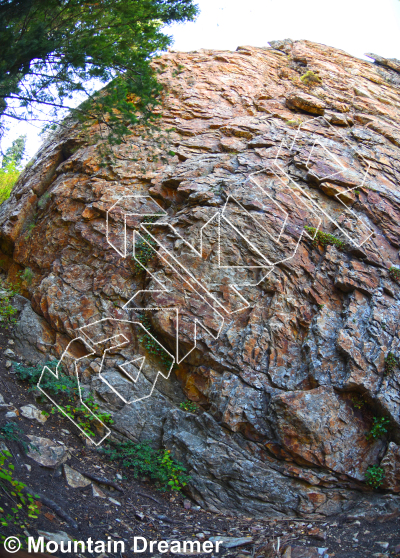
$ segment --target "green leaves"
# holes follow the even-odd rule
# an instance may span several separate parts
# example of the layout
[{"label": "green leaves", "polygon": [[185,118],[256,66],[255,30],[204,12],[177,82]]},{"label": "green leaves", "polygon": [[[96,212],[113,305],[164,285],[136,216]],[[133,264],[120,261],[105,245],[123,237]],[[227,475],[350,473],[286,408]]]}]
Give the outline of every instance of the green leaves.
[{"label": "green leaves", "polygon": [[12,144],[6,151],[2,161],[2,169],[6,169],[11,163],[16,169],[20,165],[22,160],[24,156],[26,143],[26,135],[22,135],[24,136],[20,136],[12,142]]},{"label": "green leaves", "polygon": [[377,465],[369,466],[366,472],[365,477],[365,482],[369,485],[376,489],[380,487],[383,483],[385,477],[383,468]]},{"label": "green leaves", "polygon": [[1,290],[0,299],[0,319],[3,326],[7,329],[16,323],[16,319],[17,309],[11,304],[13,296],[18,292],[8,284],[3,281],[0,281]]},{"label": "green leaves", "polygon": [[[9,509],[12,513],[6,513],[3,507],[0,507],[0,526],[7,526],[10,522],[24,529],[23,521],[19,516],[20,511],[26,511],[29,517],[34,518],[38,518],[39,508],[31,495],[23,496],[23,490],[26,485],[18,481],[13,478],[14,464],[7,462],[12,456],[10,452],[4,450],[0,450],[0,486],[3,492],[7,494],[9,499],[13,500],[16,507],[11,506]],[[1,539],[5,538],[2,534]]]},{"label": "green leaves", "polygon": [[[150,66],[151,59],[167,48],[173,40],[161,31],[163,24],[193,20],[198,11],[192,0],[76,0],[0,0],[0,114],[19,119],[31,118],[40,103],[53,108],[55,118],[59,112],[78,91],[88,99],[72,113],[85,121],[89,118],[103,124],[111,142],[117,144],[132,125],[153,119],[152,109],[158,102],[156,98],[161,89]],[[93,94],[100,81],[108,86],[98,94]],[[22,113],[18,106],[23,106],[27,110]]]},{"label": "green leaves", "polygon": [[186,485],[190,478],[186,473],[186,469],[181,463],[177,462],[172,458],[170,450],[163,449],[159,450],[153,449],[147,442],[135,443],[130,441],[125,443],[118,443],[108,447],[103,447],[99,451],[104,454],[111,460],[117,460],[121,462],[122,466],[133,469],[135,478],[142,476],[147,476],[153,479],[159,486],[161,490],[174,490],[179,491],[182,487]]},{"label": "green leaves", "polygon": [[385,435],[388,431],[386,427],[390,424],[390,420],[389,417],[373,417],[373,425],[370,432],[366,435],[367,440],[371,439],[372,438],[376,439],[377,438]]},{"label": "green leaves", "polygon": [[183,410],[188,412],[195,413],[196,413],[197,409],[197,405],[193,402],[189,400],[187,400],[185,401],[180,403],[179,407]]}]

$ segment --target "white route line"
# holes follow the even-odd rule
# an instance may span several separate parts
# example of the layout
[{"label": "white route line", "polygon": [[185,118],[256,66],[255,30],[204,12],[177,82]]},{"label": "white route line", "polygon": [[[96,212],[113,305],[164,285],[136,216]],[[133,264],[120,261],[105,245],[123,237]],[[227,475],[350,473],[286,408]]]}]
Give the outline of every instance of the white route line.
[{"label": "white route line", "polygon": [[[97,354],[96,347],[110,341],[111,345],[103,350],[98,377],[126,404],[131,404],[151,397],[159,376],[168,379],[175,363],[180,364],[197,346],[197,336],[198,326],[205,330],[215,340],[219,338],[227,316],[235,314],[249,307],[249,303],[236,287],[257,286],[268,276],[277,265],[294,258],[304,234],[313,241],[322,223],[321,213],[341,231],[351,243],[360,248],[374,233],[363,220],[339,197],[364,185],[371,165],[360,155],[367,167],[361,184],[338,193],[334,196],[352,215],[371,232],[361,243],[357,243],[339,223],[333,218],[296,182],[285,172],[279,160],[282,151],[285,147],[291,153],[304,132],[302,128],[311,123],[325,123],[346,143],[353,149],[348,140],[323,117],[311,118],[299,125],[294,138],[290,146],[283,139],[272,164],[250,174],[247,179],[259,190],[260,194],[272,202],[284,218],[283,223],[277,236],[260,223],[255,215],[246,210],[233,194],[229,193],[222,208],[216,209],[215,213],[199,230],[197,242],[199,249],[185,239],[174,226],[166,222],[140,223],[139,228],[147,237],[134,230],[132,236],[132,255],[135,262],[147,272],[159,288],[139,290],[124,304],[123,308],[138,311],[172,312],[175,316],[175,357],[143,326],[140,321],[111,318],[103,318],[79,328],[81,335],[70,342],[63,353],[54,373],[45,365],[37,385],[60,411],[61,408],[40,385],[44,374],[50,373],[57,378],[65,360],[69,357],[74,359],[75,375],[78,384],[80,401],[104,428],[106,433],[99,442],[91,441],[96,445],[100,445],[107,437],[111,431],[91,410],[83,401],[77,365],[82,360]],[[97,325],[111,322],[135,325],[141,328],[171,359],[172,363],[167,372],[157,371],[149,393],[141,397],[129,400],[112,385],[104,375],[105,362],[109,353],[129,343],[128,337],[120,333],[94,341],[88,331]],[[263,269],[268,270],[257,283],[229,283],[229,286],[244,304],[238,310],[230,310],[186,267],[148,230],[150,226],[167,227],[198,257],[203,258],[203,236],[205,229],[211,225],[213,221],[217,221],[217,253],[218,269],[236,270]],[[136,243],[139,241],[153,251],[163,263],[177,275],[182,285],[187,285],[205,303],[211,308],[220,325],[216,334],[212,333],[196,316],[193,320],[193,347],[181,357],[179,339],[181,307],[138,307],[132,304],[138,295],[146,293],[166,293],[171,291],[157,277],[140,262],[136,255]],[[281,242],[281,238],[287,226],[289,215],[279,202],[273,198],[257,179],[258,175],[265,172],[272,173],[285,188],[289,188],[300,204],[315,217],[318,223],[313,235],[303,228],[296,243],[292,254],[278,261],[271,261],[226,215],[228,204],[232,200],[253,224],[264,232],[278,245],[285,249]],[[128,256],[127,217],[168,217],[167,213],[151,195],[125,195],[118,199],[109,209],[106,214],[106,238],[108,243],[123,259]],[[266,264],[256,265],[221,265],[221,218]],[[342,169],[317,179],[321,181],[334,178],[347,170],[338,158],[325,147],[319,139],[315,138],[305,163],[307,170],[312,172],[310,167],[313,153],[318,146]],[[146,356],[139,356],[116,366],[136,385],[145,363]],[[111,238],[111,229],[110,220],[114,212],[122,216],[123,240],[122,250]],[[123,210],[121,204],[131,199],[134,203],[150,201],[156,205],[157,211],[152,213],[145,213]],[[69,351],[71,343],[82,342],[90,352],[83,357],[75,358]],[[135,378],[124,368],[137,362],[141,363]],[[90,437],[69,415],[68,417],[86,437]]]}]

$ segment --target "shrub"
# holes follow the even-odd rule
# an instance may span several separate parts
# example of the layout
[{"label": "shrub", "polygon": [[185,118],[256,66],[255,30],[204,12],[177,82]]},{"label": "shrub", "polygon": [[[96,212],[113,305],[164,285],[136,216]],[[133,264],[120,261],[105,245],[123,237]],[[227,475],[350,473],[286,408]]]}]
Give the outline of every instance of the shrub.
[{"label": "shrub", "polygon": [[0,204],[9,198],[13,187],[19,177],[21,170],[21,163],[24,156],[26,140],[26,136],[21,136],[12,142],[12,145],[7,149],[2,161],[0,172]]},{"label": "shrub", "polygon": [[369,485],[376,489],[380,487],[383,483],[384,477],[384,471],[382,467],[375,465],[373,466],[369,466],[365,474],[365,482]]},{"label": "shrub", "polygon": [[151,447],[148,442],[136,443],[129,441],[124,443],[118,443],[111,446],[99,448],[99,451],[110,459],[119,461],[123,467],[128,467],[133,469],[135,478],[142,476],[147,476],[154,480],[160,489],[164,491],[169,490],[179,491],[186,485],[190,478],[186,473],[186,468],[180,463],[175,461],[171,456],[170,450],[162,449],[156,450]]},{"label": "shrub", "polygon": [[31,444],[27,444],[22,437],[24,434],[23,430],[19,426],[19,425],[13,422],[8,422],[0,428],[0,440],[7,441],[13,441],[18,443],[22,446],[24,451],[27,452]]},{"label": "shrub", "polygon": [[[105,424],[113,424],[114,422],[112,419],[111,414],[99,411],[99,405],[94,400],[93,396],[89,396],[88,398],[84,399],[82,404],[70,404],[62,405],[58,402],[59,408],[52,407],[51,413],[54,414],[58,411],[62,413],[65,416],[71,418],[89,437],[95,437],[95,433],[92,428],[93,428],[92,424],[98,419]],[[94,417],[85,406],[85,405],[96,415]]]},{"label": "shrub", "polygon": [[[45,374],[41,383],[41,387],[52,395],[56,395],[63,394],[70,397],[79,395],[79,392],[76,379],[66,374],[61,369],[57,378],[51,374]],[[25,381],[32,385],[36,386],[40,378],[44,366],[46,366],[53,372],[55,373],[58,361],[54,360],[32,366],[25,366],[19,363],[14,363],[14,368],[20,380]]]},{"label": "shrub", "polygon": [[32,233],[36,225],[36,214],[34,217],[34,220],[28,223],[27,224],[25,229],[26,233],[24,237],[25,240],[28,240]]},{"label": "shrub", "polygon": [[[51,414],[60,411],[63,415],[72,419],[85,431],[88,436],[94,437],[95,434],[92,429],[95,418],[85,406],[86,405],[94,413],[97,418],[105,424],[113,424],[111,414],[99,411],[99,406],[94,400],[92,396],[87,397],[81,404],[80,399],[79,390],[76,378],[70,376],[59,370],[58,378],[49,373],[44,375],[41,384],[41,388],[51,395],[57,397],[58,407],[52,407]],[[18,363],[14,363],[14,367],[20,379],[36,386],[40,378],[44,366],[47,366],[51,371],[55,372],[57,361],[48,361],[48,362],[29,367],[24,366]],[[43,413],[48,416],[50,414],[45,412]]]},{"label": "shrub", "polygon": [[40,198],[37,203],[37,205],[39,209],[43,209],[46,205],[48,201],[51,198],[51,194],[49,192],[45,192]]},{"label": "shrub", "polygon": [[366,437],[368,440],[372,438],[376,439],[377,438],[382,436],[388,432],[387,428],[385,428],[389,425],[390,421],[391,420],[387,417],[373,417],[373,425],[370,432],[368,433]]},{"label": "shrub", "polygon": [[309,226],[305,226],[305,229],[309,234],[314,236],[314,240],[312,242],[314,247],[317,247],[320,243],[324,247],[329,245],[333,245],[342,250],[345,248],[345,244],[343,241],[328,233],[325,233],[321,231],[316,232],[316,228]]}]

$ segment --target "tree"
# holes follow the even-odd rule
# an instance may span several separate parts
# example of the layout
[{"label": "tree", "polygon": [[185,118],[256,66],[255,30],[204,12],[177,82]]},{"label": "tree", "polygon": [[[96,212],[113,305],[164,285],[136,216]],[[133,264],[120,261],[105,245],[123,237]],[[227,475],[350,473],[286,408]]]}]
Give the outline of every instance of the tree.
[{"label": "tree", "polygon": [[12,144],[6,151],[2,161],[2,169],[7,168],[12,162],[17,168],[21,163],[25,153],[26,139],[26,135],[22,135],[12,142]]},{"label": "tree", "polygon": [[0,204],[9,197],[13,187],[19,176],[21,171],[21,163],[24,156],[26,140],[26,136],[21,136],[14,140],[11,146],[7,149],[2,161],[2,164],[0,170]]},{"label": "tree", "polygon": [[[149,117],[152,113],[160,87],[150,64],[152,57],[164,50],[173,42],[161,29],[163,25],[175,22],[182,22],[194,19],[198,11],[192,0],[0,0],[0,117],[7,117],[19,120],[32,118],[43,105],[53,107],[55,117],[58,111],[66,107],[66,101],[79,91],[89,98],[74,112],[103,122],[115,131],[114,138],[119,137],[129,126]],[[104,91],[93,95],[93,82],[106,84],[111,81]]]}]

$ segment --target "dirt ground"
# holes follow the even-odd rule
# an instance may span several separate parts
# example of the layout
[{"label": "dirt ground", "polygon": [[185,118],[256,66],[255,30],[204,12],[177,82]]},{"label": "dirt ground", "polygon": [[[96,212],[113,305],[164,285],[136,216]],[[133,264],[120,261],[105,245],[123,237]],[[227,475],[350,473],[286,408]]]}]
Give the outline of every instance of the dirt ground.
[{"label": "dirt ground", "polygon": [[[265,547],[272,542],[281,548],[288,544],[305,549],[296,551],[295,556],[306,558],[325,555],[338,558],[348,558],[400,556],[400,517],[371,522],[355,520],[349,516],[338,516],[319,521],[309,521],[299,518],[286,519],[239,517],[211,513],[197,507],[195,502],[189,502],[185,494],[160,492],[146,479],[136,480],[129,469],[119,469],[116,463],[108,461],[92,447],[88,446],[72,423],[58,413],[51,415],[44,424],[19,416],[10,419],[5,417],[7,411],[32,403],[38,406],[28,385],[20,381],[5,364],[9,357],[4,356],[3,351],[13,347],[7,341],[12,338],[12,331],[2,330],[0,334],[0,394],[14,407],[0,407],[0,427],[11,421],[17,422],[25,433],[57,440],[69,447],[72,456],[68,462],[69,466],[83,473],[88,472],[116,483],[123,492],[100,484],[106,498],[94,497],[91,484],[84,488],[72,488],[68,486],[61,467],[54,469],[43,467],[27,456],[20,443],[6,443],[14,455],[15,477],[34,490],[52,499],[76,521],[79,527],[75,529],[56,514],[54,510],[42,505],[38,519],[32,520],[26,517],[24,532],[14,526],[0,527],[3,535],[37,536],[38,530],[54,533],[62,530],[77,540],[106,540],[125,540],[125,553],[106,553],[101,557],[112,556],[124,557],[135,555],[131,549],[135,535],[152,540],[206,540],[210,537],[252,537],[245,545],[229,549],[222,548],[218,556],[235,556],[239,558],[253,558],[274,556]],[[0,491],[0,505],[6,510],[14,505],[4,492]],[[151,556],[147,551],[140,556]],[[26,465],[32,466],[30,472]]]}]

